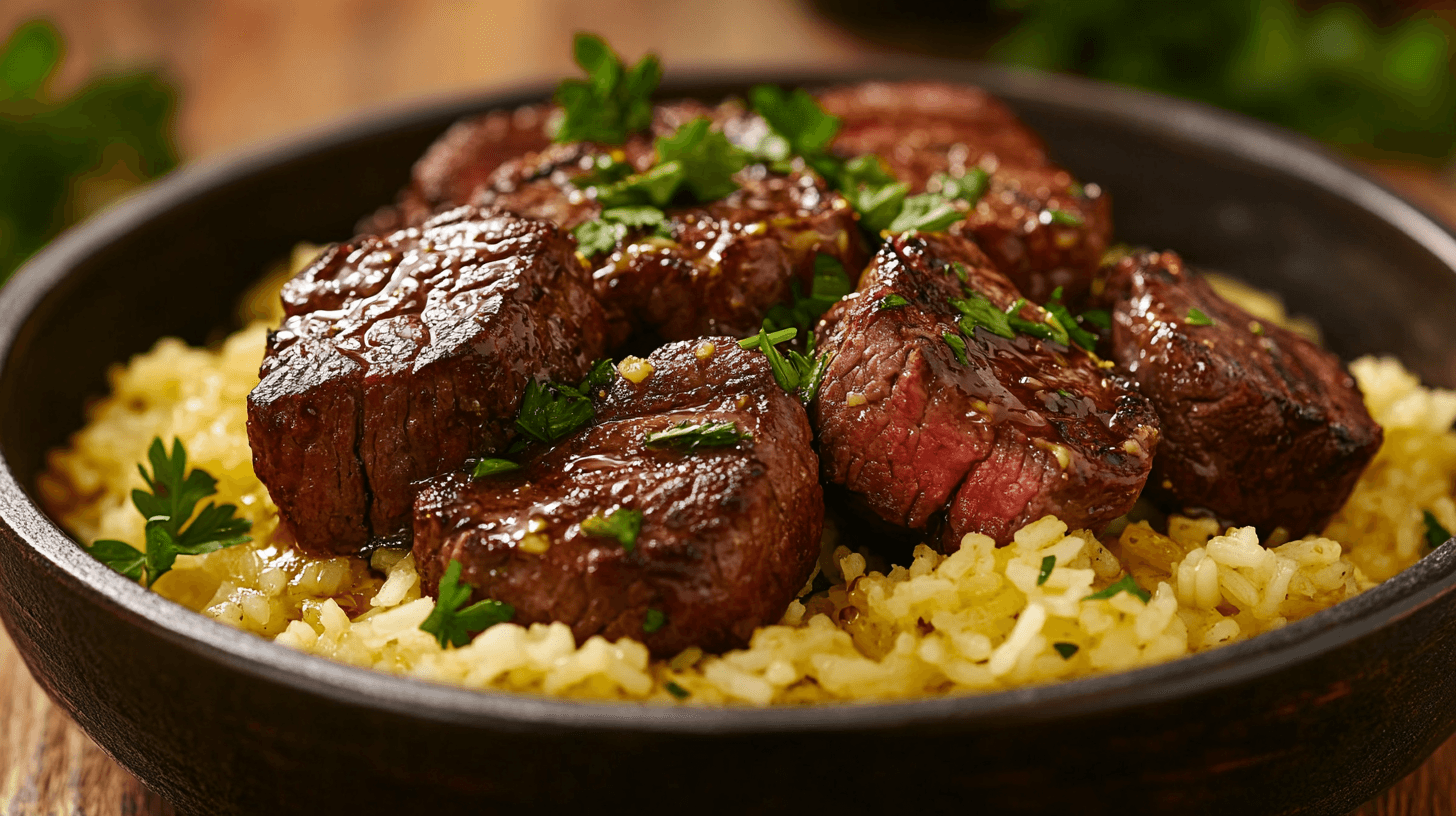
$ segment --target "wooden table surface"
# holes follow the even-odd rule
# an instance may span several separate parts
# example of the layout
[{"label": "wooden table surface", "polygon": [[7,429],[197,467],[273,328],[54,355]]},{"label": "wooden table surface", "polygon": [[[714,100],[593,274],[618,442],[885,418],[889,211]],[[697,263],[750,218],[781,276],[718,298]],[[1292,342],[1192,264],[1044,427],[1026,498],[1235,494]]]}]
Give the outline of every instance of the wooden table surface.
[{"label": "wooden table surface", "polygon": [[[448,0],[310,0],[304,4],[285,0],[129,0],[8,0],[0,6],[0,32],[38,14],[55,21],[70,45],[58,86],[73,87],[95,70],[141,64],[159,65],[183,92],[178,121],[179,144],[184,156],[195,159],[324,122],[368,106],[534,78],[558,76],[571,70],[568,45],[572,30],[596,30],[629,56],[656,49],[669,65],[817,65],[854,61],[866,47],[821,20],[803,5],[775,0],[552,0],[532,3]],[[0,631],[0,816],[94,816],[171,814],[173,810],[98,749],[33,683],[5,634]],[[1454,737],[1417,771],[1357,812],[1364,816],[1456,816],[1456,741]],[[1375,169],[1417,202],[1456,223],[1456,182],[1426,169],[1387,166]]]}]

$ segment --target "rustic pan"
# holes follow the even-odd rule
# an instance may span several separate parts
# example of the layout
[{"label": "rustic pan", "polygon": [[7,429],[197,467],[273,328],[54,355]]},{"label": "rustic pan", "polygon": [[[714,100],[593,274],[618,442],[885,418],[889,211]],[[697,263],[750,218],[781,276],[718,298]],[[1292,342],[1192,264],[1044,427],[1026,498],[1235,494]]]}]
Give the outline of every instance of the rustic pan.
[{"label": "rustic pan", "polygon": [[[92,560],[35,505],[32,492],[46,452],[81,425],[84,400],[103,391],[105,368],[171,333],[198,343],[216,334],[245,285],[297,240],[345,238],[356,218],[392,197],[414,159],[446,125],[464,113],[542,98],[548,89],[532,88],[376,116],[259,153],[182,171],[62,238],[27,265],[0,296],[0,616],[38,682],[116,759],[186,813],[511,812],[560,806],[682,812],[1055,811],[1085,813],[1344,813],[1411,770],[1456,728],[1456,547],[1448,544],[1402,575],[1346,604],[1251,641],[1154,668],[1013,692],[906,703],[759,710],[573,703],[518,695],[473,692],[387,676],[296,653],[174,606]],[[1062,163],[1111,191],[1122,239],[1181,250],[1194,263],[1231,271],[1283,294],[1295,310],[1318,317],[1338,353],[1393,352],[1433,385],[1456,386],[1456,239],[1430,218],[1305,140],[1208,108],[1083,81],[947,63],[898,63],[810,76],[769,73],[670,79],[665,94],[716,98],[761,80],[813,84],[876,77],[930,77],[982,84],[1003,97],[1043,134]]]}]

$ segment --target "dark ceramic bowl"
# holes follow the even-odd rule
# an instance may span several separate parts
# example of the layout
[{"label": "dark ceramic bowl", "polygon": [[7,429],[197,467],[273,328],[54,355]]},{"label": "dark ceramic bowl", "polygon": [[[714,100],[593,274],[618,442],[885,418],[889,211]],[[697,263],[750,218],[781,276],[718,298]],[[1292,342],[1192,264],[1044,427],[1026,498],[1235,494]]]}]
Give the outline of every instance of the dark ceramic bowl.
[{"label": "dark ceramic bowl", "polygon": [[[466,112],[542,98],[540,87],[365,119],[272,150],[181,172],[62,238],[20,272],[0,298],[0,616],[39,683],[119,762],[187,813],[513,812],[565,806],[671,812],[1006,812],[1345,813],[1410,771],[1456,728],[1456,548],[1448,544],[1402,575],[1345,604],[1257,639],[1152,668],[1012,692],[908,702],[758,710],[578,703],[439,686],[361,670],[295,652],[177,607],[94,562],[36,506],[33,489],[45,454],[80,426],[85,398],[104,392],[104,369],[170,334],[201,343],[227,324],[234,299],[265,265],[299,241],[347,237],[356,218],[392,198],[412,162],[444,127]],[[1283,294],[1295,310],[1318,317],[1339,354],[1396,353],[1428,383],[1456,386],[1456,239],[1430,218],[1305,140],[1204,107],[1081,81],[958,65],[900,64],[820,76],[772,75],[787,84],[924,75],[985,85],[1016,108],[1073,171],[1111,190],[1123,240],[1182,250],[1194,263],[1229,271]],[[715,98],[765,77],[697,77],[672,81],[665,92]]]}]

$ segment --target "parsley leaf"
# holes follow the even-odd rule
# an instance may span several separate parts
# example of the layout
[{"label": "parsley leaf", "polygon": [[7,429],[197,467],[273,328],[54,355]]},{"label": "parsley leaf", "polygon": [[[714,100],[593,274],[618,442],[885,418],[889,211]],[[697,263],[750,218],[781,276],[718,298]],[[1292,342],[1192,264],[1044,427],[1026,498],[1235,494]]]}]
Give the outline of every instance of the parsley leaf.
[{"label": "parsley leaf", "polygon": [[609,154],[604,153],[596,156],[592,159],[592,166],[590,170],[572,179],[572,183],[579,188],[602,187],[619,181],[633,174],[634,169],[631,163]]},{"label": "parsley leaf", "polygon": [[1085,221],[1081,216],[1071,212],[1059,209],[1051,209],[1043,211],[1041,219],[1044,223],[1055,224],[1063,226],[1083,226]]},{"label": "parsley leaf", "polygon": [[889,172],[880,158],[872,154],[864,154],[847,162],[840,174],[837,185],[859,215],[861,225],[871,233],[876,234],[889,228],[901,211],[909,191],[909,185],[898,181]]},{"label": "parsley leaf", "polygon": [[968,336],[974,336],[975,328],[980,327],[995,335],[1008,339],[1013,339],[1015,335],[1007,314],[999,310],[988,299],[976,292],[968,292],[966,298],[949,300],[950,305],[962,313],[959,325],[961,332]]},{"label": "parsley leaf", "polygon": [[631,230],[643,227],[653,227],[653,233],[662,237],[671,237],[668,221],[662,210],[649,206],[623,206],[603,210],[597,219],[579,225],[572,231],[580,251],[589,258],[609,252],[622,242]]},{"label": "parsley leaf", "polygon": [[841,120],[825,112],[811,95],[799,88],[789,92],[775,86],[761,85],[750,89],[749,96],[751,106],[767,123],[773,131],[787,142],[791,152],[804,158],[805,162],[827,178],[833,179],[839,176],[840,163],[827,153],[828,146],[840,128]]},{"label": "parsley leaf", "polygon": [[617,374],[616,366],[610,358],[603,358],[596,361],[592,366],[582,383],[578,386],[578,390],[585,395],[590,396],[592,392],[602,392],[615,382]]},{"label": "parsley leaf", "polygon": [[1210,326],[1215,325],[1215,321],[1205,313],[1196,308],[1189,308],[1185,319],[1188,324],[1194,326]]},{"label": "parsley leaf", "polygon": [[746,153],[732,144],[722,132],[710,130],[710,119],[699,117],[679,127],[672,135],[658,138],[656,142],[658,161],[664,163],[679,162],[682,168],[682,182],[698,201],[712,201],[726,197],[739,188],[732,176],[746,165],[748,158]]},{"label": "parsley leaf", "polygon": [[483,600],[463,609],[459,608],[469,599],[472,591],[471,586],[458,584],[463,567],[458,560],[452,559],[439,583],[435,607],[418,628],[433,635],[443,649],[449,644],[461,648],[469,643],[472,635],[500,623],[508,622],[514,617],[515,609],[510,604],[490,599]]},{"label": "parsley leaf", "polygon": [[1105,331],[1111,329],[1111,317],[1108,311],[1101,309],[1090,309],[1080,314],[1079,320]]},{"label": "parsley leaf", "polygon": [[250,541],[251,521],[235,517],[236,507],[230,504],[218,505],[211,503],[193,515],[200,500],[216,493],[216,479],[200,469],[187,470],[186,452],[180,440],[175,438],[170,456],[159,436],[153,440],[148,452],[151,473],[142,464],[137,467],[150,491],[132,490],[133,505],[148,520],[145,529],[145,551],[140,551],[122,541],[100,540],[86,550],[121,574],[134,579],[145,578],[148,586],[171,569],[178,554],[199,555]]},{"label": "parsley leaf", "polygon": [[1057,642],[1052,645],[1055,650],[1064,660],[1068,660],[1079,651],[1079,646],[1075,644],[1067,642]]},{"label": "parsley leaf", "polygon": [[562,108],[564,115],[554,136],[556,142],[590,141],[611,144],[623,144],[630,133],[643,130],[650,126],[652,118],[651,97],[661,78],[661,66],[657,57],[650,53],[629,69],[601,38],[589,33],[577,33],[573,45],[574,60],[587,74],[587,79],[567,79],[558,84],[554,100]]},{"label": "parsley leaf", "polygon": [[1026,302],[1025,298],[1019,298],[1006,311],[1008,322],[1011,328],[1017,332],[1039,338],[1045,341],[1052,341],[1067,345],[1068,341],[1067,333],[1054,318],[1050,318],[1045,322],[1038,322],[1027,320],[1018,315]]},{"label": "parsley leaf", "polygon": [[635,544],[643,522],[643,513],[638,510],[619,508],[604,516],[600,513],[592,515],[580,523],[581,532],[587,536],[610,538],[616,539],[624,551],[631,552],[635,549]]},{"label": "parsley leaf", "polygon": [[1443,544],[1451,538],[1451,533],[1440,524],[1432,512],[1423,510],[1424,533],[1427,544],[1431,549],[1435,549]]},{"label": "parsley leaf", "polygon": [[1126,592],[1131,595],[1146,603],[1150,600],[1151,595],[1137,585],[1132,576],[1129,574],[1124,576],[1116,582],[1102,590],[1084,597],[1082,600],[1102,600],[1111,598],[1121,592]]},{"label": "parsley leaf", "polygon": [[1042,559],[1036,582],[1037,586],[1044,585],[1050,576],[1056,564],[1056,555],[1047,555]]},{"label": "parsley leaf", "polygon": [[532,380],[527,386],[515,424],[517,429],[526,436],[538,442],[550,445],[574,432],[589,422],[594,417],[594,409],[590,399],[575,388],[557,383],[543,383]]},{"label": "parsley leaf", "polygon": [[1097,339],[1096,335],[1082,328],[1064,304],[1060,303],[1061,288],[1058,287],[1050,301],[1042,307],[1051,314],[1073,343],[1088,351],[1092,351],[1096,348]]},{"label": "parsley leaf", "polygon": [[665,613],[660,610],[653,608],[649,608],[646,612],[642,628],[643,632],[649,634],[657,632],[665,626],[667,622],[667,617]]},{"label": "parsley leaf", "polygon": [[669,681],[664,684],[664,688],[675,698],[679,700],[683,700],[690,696],[690,692],[679,684],[673,681]]},{"label": "parsley leaf", "polygon": [[686,170],[682,162],[676,160],[657,164],[646,171],[629,176],[615,183],[597,188],[596,199],[605,208],[624,208],[643,205],[661,210],[673,199],[686,177]]},{"label": "parsley leaf", "polygon": [[951,349],[959,362],[963,365],[968,365],[967,347],[963,338],[956,334],[947,332],[942,334],[942,338]]},{"label": "parsley leaf", "polygon": [[892,233],[906,232],[912,230],[927,232],[940,232],[964,218],[964,213],[954,206],[951,199],[937,194],[926,193],[906,198],[899,213],[886,229]]},{"label": "parsley leaf", "polygon": [[885,310],[903,307],[910,303],[907,299],[897,294],[891,294],[884,297],[878,302],[878,310]]},{"label": "parsley leaf", "polygon": [[474,479],[512,471],[520,469],[520,465],[510,460],[498,458],[487,458],[479,461],[475,466],[472,472]]},{"label": "parsley leaf", "polygon": [[752,434],[738,430],[736,423],[729,421],[708,421],[696,425],[685,420],[665,430],[646,434],[644,441],[645,446],[651,448],[672,448],[689,452],[705,447],[727,447],[752,439]]},{"label": "parsley leaf", "polygon": [[973,206],[982,198],[989,188],[990,174],[980,167],[974,167],[961,176],[953,176],[943,173],[936,174],[931,180],[932,186],[939,186],[939,194],[947,198],[963,200]]}]

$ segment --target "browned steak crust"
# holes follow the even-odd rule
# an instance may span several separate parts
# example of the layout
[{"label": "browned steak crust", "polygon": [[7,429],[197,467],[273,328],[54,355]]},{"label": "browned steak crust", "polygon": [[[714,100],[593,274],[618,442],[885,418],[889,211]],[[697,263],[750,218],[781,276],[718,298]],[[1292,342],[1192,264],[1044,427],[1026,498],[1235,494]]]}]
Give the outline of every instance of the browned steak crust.
[{"label": "browned steak crust", "polygon": [[[777,385],[762,354],[741,350],[731,338],[665,345],[648,358],[656,370],[639,385],[619,377],[597,406],[597,422],[550,449],[528,452],[521,470],[473,480],[458,473],[435,480],[422,491],[415,505],[414,552],[424,587],[433,591],[451,560],[460,561],[475,598],[494,598],[515,606],[517,623],[560,621],[570,624],[578,642],[596,634],[642,640],[656,656],[669,656],[693,644],[713,652],[744,645],[755,628],[776,621],[808,578],[819,549],[824,509],[809,425],[803,408]],[[683,422],[731,421],[753,438],[729,447],[702,448],[691,452],[645,447],[644,436]],[[586,518],[623,509],[641,511],[643,523],[630,552],[615,539],[585,535],[580,526]],[[644,631],[649,608],[666,616],[660,630]],[[695,352],[709,342],[716,348],[704,360]]]},{"label": "browned steak crust", "polygon": [[[819,349],[834,354],[811,412],[818,430],[824,480],[845,487],[860,504],[886,522],[931,536],[947,551],[956,549],[963,534],[979,531],[1004,544],[1021,525],[1053,513],[1072,527],[1097,527],[1130,510],[1148,475],[1158,437],[1158,421],[1149,404],[1121,378],[1078,349],[1020,334],[1009,340],[977,327],[967,336],[957,331],[959,312],[949,301],[976,291],[1004,312],[1020,295],[969,241],[956,237],[906,234],[889,239],[861,280],[859,290],[830,310],[819,331]],[[1019,316],[1034,322],[1044,319],[1039,309],[1026,305]],[[945,335],[963,338],[965,359],[961,359]],[[885,302],[893,294],[904,303]]]},{"label": "browned steak crust", "polygon": [[408,534],[413,482],[457,468],[468,458],[503,447],[512,437],[512,425],[525,384],[533,378],[579,379],[603,350],[604,322],[571,240],[550,224],[462,207],[416,228],[333,246],[283,288],[286,321],[270,338],[259,384],[249,396],[249,436],[256,470],[302,548],[316,556],[357,552],[375,542]]},{"label": "browned steak crust", "polygon": [[1237,524],[1257,526],[1264,534],[1282,526],[1293,538],[1319,531],[1346,499],[1359,476],[1381,444],[1382,430],[1369,415],[1356,384],[1337,358],[1307,340],[1277,326],[1260,323],[1248,313],[1216,295],[1206,281],[1189,271],[1176,253],[1166,252],[1128,256],[1111,268],[1105,298],[1113,307],[1112,353],[1160,414],[1164,431],[1148,493],[1170,509],[1199,508]]},{"label": "browned steak crust", "polygon": [[1066,298],[1075,302],[1088,290],[1112,231],[1109,197],[1095,185],[1080,186],[1070,173],[1049,161],[1043,142],[997,99],[977,88],[934,82],[872,82],[826,90],[817,97],[825,110],[843,121],[832,148],[844,158],[871,152],[883,159],[896,177],[909,184],[912,193],[940,191],[937,173],[960,177],[977,168],[990,172],[990,184],[965,221],[953,228],[974,238],[1000,271],[1034,302],[1045,302],[1056,287],[1062,287]]}]

